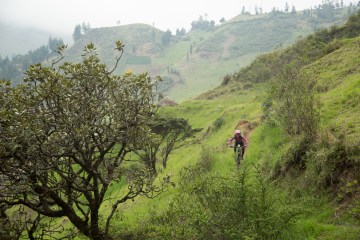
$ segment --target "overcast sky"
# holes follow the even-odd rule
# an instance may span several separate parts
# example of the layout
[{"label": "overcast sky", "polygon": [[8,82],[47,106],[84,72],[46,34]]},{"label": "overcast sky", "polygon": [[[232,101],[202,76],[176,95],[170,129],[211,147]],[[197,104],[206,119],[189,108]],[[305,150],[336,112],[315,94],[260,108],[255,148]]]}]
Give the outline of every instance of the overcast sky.
[{"label": "overcast sky", "polygon": [[[190,30],[192,20],[197,20],[200,15],[205,16],[206,13],[208,20],[213,20],[217,23],[223,16],[227,21],[240,13],[243,6],[249,11],[254,11],[256,5],[263,8],[263,12],[269,12],[273,7],[277,7],[281,10],[283,10],[287,1],[290,7],[294,5],[297,11],[307,8],[313,7],[320,4],[323,0],[253,0],[255,1],[247,0],[0,0],[0,22],[10,24],[32,26],[58,34],[71,34],[75,26],[83,22],[88,23],[94,28],[109,26],[116,26],[119,21],[121,25],[136,23],[146,23],[154,26],[164,31],[168,29],[175,33],[176,28]],[[351,0],[344,0],[344,4],[348,4]],[[358,1],[353,0],[354,3]]]}]

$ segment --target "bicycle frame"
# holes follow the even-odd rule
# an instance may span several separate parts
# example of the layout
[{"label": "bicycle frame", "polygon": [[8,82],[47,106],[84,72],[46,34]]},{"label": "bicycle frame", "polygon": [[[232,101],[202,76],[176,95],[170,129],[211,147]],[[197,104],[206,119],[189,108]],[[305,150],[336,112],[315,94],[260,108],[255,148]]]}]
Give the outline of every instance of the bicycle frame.
[{"label": "bicycle frame", "polygon": [[236,162],[238,168],[240,166],[240,162],[242,159],[242,148],[239,144],[237,147],[237,151]]},{"label": "bicycle frame", "polygon": [[[235,160],[236,162],[237,167],[239,168],[240,164],[240,162],[243,158],[242,157],[242,148],[239,144],[237,147],[237,152]],[[229,146],[233,148],[235,147],[233,146]]]}]

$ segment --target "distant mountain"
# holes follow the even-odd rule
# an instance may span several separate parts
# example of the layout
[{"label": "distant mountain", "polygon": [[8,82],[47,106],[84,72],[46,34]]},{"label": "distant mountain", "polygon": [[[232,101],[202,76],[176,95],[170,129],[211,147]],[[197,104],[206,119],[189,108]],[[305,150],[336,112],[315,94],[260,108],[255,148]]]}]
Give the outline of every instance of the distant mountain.
[{"label": "distant mountain", "polygon": [[64,61],[79,61],[84,47],[90,42],[94,43],[102,60],[112,69],[115,57],[114,52],[115,42],[120,39],[125,45],[125,52],[116,73],[121,73],[127,70],[131,70],[137,73],[148,72],[152,75],[160,75],[163,79],[159,88],[162,92],[177,101],[191,98],[217,86],[222,82],[225,75],[231,75],[240,68],[249,65],[258,55],[288,46],[298,40],[320,29],[345,22],[349,15],[356,12],[357,7],[344,7],[325,12],[325,8],[287,13],[276,11],[267,14],[255,15],[242,14],[217,26],[212,26],[205,30],[195,29],[181,36],[167,35],[167,33],[146,24],[134,24],[122,26],[98,28],[92,29],[66,50]]},{"label": "distant mountain", "polygon": [[85,35],[68,50],[66,56],[68,61],[77,61],[85,44],[92,42],[97,47],[100,57],[111,67],[114,59],[113,52],[116,40],[122,40],[125,45],[125,52],[117,73],[130,69],[135,72],[142,72],[146,71],[153,75],[161,75],[164,80],[161,87],[165,94],[178,101],[193,97],[220,84],[224,75],[232,73],[242,67],[246,66],[260,54],[266,53],[278,48],[283,48],[308,35],[319,29],[328,27],[335,24],[342,24],[353,11],[344,8],[334,10],[331,15],[327,17],[316,13],[303,12],[291,13],[275,12],[259,15],[240,15],[210,30],[193,30],[180,37],[172,36],[170,43],[166,45],[163,40],[166,33],[146,24],[139,24],[93,29]]}]

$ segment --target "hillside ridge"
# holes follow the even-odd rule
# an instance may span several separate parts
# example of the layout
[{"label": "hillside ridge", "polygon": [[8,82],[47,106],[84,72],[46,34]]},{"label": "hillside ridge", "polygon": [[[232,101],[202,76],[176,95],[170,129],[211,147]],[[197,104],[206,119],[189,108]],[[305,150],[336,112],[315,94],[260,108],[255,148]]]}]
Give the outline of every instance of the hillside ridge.
[{"label": "hillside ridge", "polygon": [[160,90],[175,100],[180,101],[191,98],[220,84],[223,76],[249,64],[260,54],[269,52],[280,47],[286,47],[300,38],[308,35],[316,30],[336,24],[340,24],[344,22],[347,16],[346,9],[338,9],[332,19],[308,17],[299,12],[295,15],[289,13],[267,14],[256,16],[237,16],[209,31],[193,30],[180,37],[172,36],[169,44],[164,44],[164,32],[146,24],[139,24],[93,29],[68,50],[68,54],[72,56],[79,56],[79,52],[87,42],[92,42],[98,47],[100,56],[105,62],[110,61],[112,57],[113,41],[122,40],[126,46],[123,59],[120,63],[118,73],[123,72],[130,69],[135,72],[142,72],[146,71],[153,75],[159,75],[163,77],[163,82],[160,86]]}]

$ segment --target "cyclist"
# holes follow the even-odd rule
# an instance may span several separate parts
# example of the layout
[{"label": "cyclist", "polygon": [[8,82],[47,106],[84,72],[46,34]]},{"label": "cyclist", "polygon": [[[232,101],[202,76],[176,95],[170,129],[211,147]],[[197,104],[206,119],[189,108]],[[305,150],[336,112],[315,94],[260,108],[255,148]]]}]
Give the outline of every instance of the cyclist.
[{"label": "cyclist", "polygon": [[242,160],[245,152],[245,148],[247,147],[247,139],[243,136],[241,135],[241,131],[239,130],[235,130],[235,134],[229,141],[229,145],[231,145],[233,141],[235,141],[234,148],[234,153],[236,153],[236,149],[238,145],[240,145],[242,149]]}]

